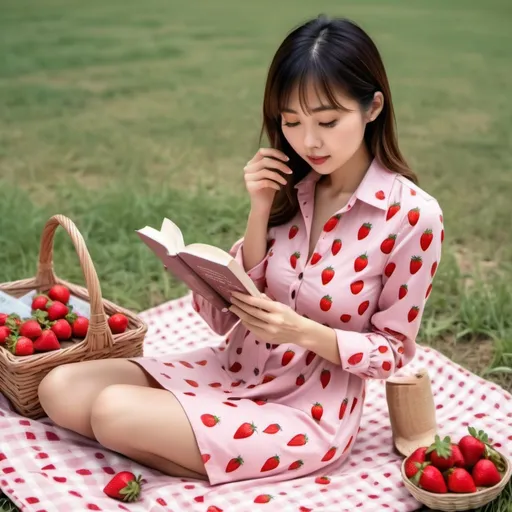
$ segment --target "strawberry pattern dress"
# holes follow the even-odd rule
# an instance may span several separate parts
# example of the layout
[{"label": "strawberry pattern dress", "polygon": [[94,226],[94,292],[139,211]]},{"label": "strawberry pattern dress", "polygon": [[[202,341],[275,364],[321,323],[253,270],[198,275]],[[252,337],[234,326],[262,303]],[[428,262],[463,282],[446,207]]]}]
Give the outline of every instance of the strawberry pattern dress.
[{"label": "strawberry pattern dress", "polygon": [[[437,200],[400,175],[386,170],[375,159],[349,202],[326,222],[311,257],[307,260],[316,184],[321,175],[312,170],[296,186],[300,209],[289,223],[268,229],[268,249],[265,258],[248,272],[260,291],[292,308],[301,315],[332,328],[336,333],[341,365],[334,364],[295,344],[272,345],[260,341],[240,323],[233,313],[216,309],[201,296],[193,294],[193,307],[215,332],[226,337],[219,346],[156,359],[144,357],[130,359],[141,366],[178,399],[188,416],[200,449],[210,483],[216,484],[248,479],[266,479],[269,483],[309,475],[325,475],[345,462],[356,442],[365,398],[365,387],[368,379],[386,379],[414,358],[415,342],[424,309],[440,259],[444,234],[442,212]],[[231,254],[243,265],[243,242],[241,238],[231,249]]]}]

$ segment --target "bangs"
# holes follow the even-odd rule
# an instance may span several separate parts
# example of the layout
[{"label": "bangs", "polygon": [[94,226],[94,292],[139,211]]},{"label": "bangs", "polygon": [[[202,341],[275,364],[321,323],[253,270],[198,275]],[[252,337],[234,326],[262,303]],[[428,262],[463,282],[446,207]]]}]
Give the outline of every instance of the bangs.
[{"label": "bangs", "polygon": [[[294,65],[277,73],[274,91],[271,97],[278,99],[271,107],[271,114],[273,118],[279,118],[284,109],[290,108],[289,102],[292,94],[297,89],[300,106],[302,110],[310,115],[312,114],[312,109],[319,106],[331,108],[347,112],[352,111],[339,102],[337,95],[341,92],[347,93],[346,84],[337,76],[332,73],[328,73],[326,67],[321,66],[317,59],[311,59],[300,69],[293,69]],[[308,101],[308,91],[311,87],[315,92],[316,99],[314,105],[310,105]]]}]

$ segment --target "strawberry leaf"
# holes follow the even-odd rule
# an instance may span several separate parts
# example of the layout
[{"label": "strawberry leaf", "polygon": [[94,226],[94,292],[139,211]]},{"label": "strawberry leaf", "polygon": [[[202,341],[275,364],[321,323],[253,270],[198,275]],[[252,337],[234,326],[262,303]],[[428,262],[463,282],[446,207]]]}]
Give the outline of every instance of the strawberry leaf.
[{"label": "strawberry leaf", "polygon": [[446,436],[442,441],[439,435],[435,435],[435,442],[433,443],[427,448],[426,453],[430,453],[434,451],[436,452],[438,456],[447,459],[451,456],[452,452],[451,440],[449,436]]}]

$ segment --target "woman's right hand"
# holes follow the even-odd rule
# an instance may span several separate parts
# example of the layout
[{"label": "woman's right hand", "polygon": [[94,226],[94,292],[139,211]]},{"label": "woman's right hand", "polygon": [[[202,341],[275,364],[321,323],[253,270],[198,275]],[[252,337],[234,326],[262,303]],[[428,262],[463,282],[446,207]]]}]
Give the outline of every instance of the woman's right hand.
[{"label": "woman's right hand", "polygon": [[244,177],[247,190],[250,196],[251,204],[251,209],[270,211],[275,194],[281,187],[287,183],[287,179],[279,174],[276,170],[279,170],[286,174],[292,174],[291,169],[284,163],[290,159],[282,152],[276,149],[270,148],[260,148],[255,155],[247,164],[244,168],[245,173]]}]

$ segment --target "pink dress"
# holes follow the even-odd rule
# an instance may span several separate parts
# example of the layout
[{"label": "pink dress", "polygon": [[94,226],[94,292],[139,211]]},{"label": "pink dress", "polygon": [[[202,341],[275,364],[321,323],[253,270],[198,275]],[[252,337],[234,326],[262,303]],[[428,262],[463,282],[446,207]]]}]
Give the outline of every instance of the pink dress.
[{"label": "pink dress", "polygon": [[[201,296],[193,294],[194,308],[216,333],[227,336],[219,346],[157,359],[144,357],[132,359],[175,395],[185,410],[195,434],[211,485],[258,477],[273,482],[313,474],[324,475],[343,464],[356,442],[364,403],[366,379],[386,379],[415,357],[415,341],[424,309],[440,259],[444,233],[442,212],[437,201],[402,176],[388,171],[374,160],[360,185],[347,204],[326,222],[311,258],[307,260],[315,187],[320,175],[313,170],[296,185],[301,209],[291,221],[268,231],[268,250],[264,259],[248,272],[261,291],[294,309],[297,313],[335,329],[341,365],[334,364],[294,344],[271,345],[260,341],[240,323],[233,313],[216,310]],[[230,251],[242,265],[243,240],[239,240]]]}]

